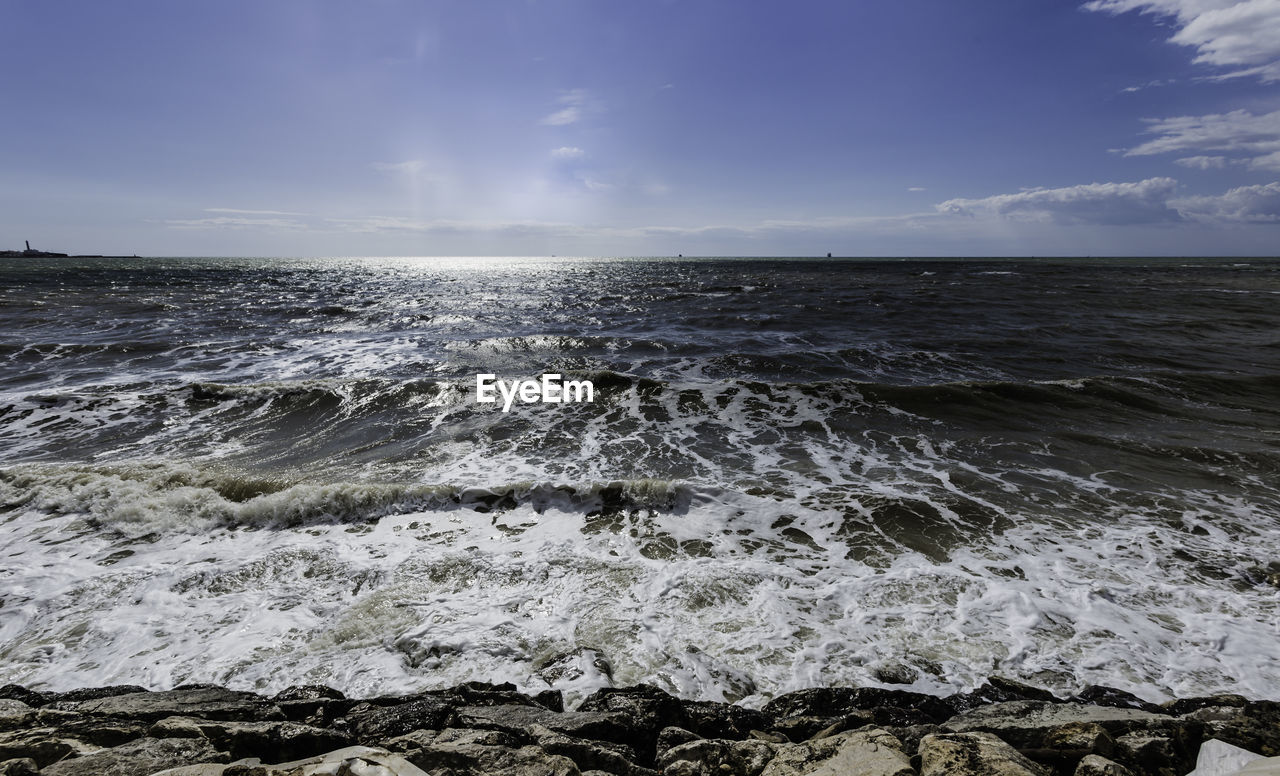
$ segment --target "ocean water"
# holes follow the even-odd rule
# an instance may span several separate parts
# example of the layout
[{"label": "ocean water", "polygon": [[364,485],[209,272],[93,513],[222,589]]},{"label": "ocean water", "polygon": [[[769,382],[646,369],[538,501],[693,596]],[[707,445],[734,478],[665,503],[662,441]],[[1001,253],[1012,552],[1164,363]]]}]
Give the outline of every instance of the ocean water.
[{"label": "ocean water", "polygon": [[[918,691],[949,694],[997,674],[1068,692],[1087,683],[1110,684],[1152,700],[1222,691],[1280,699],[1280,261],[1225,259],[986,260],[534,259],[188,259],[11,261],[0,266],[0,680],[60,690],[89,685],[209,682],[266,692],[315,681],[355,694],[401,693],[479,679],[566,690],[573,699],[598,686],[651,682],[684,697],[758,704],[781,692],[816,685],[879,685],[892,667]],[[499,406],[475,402],[475,374],[527,379],[550,373],[594,381],[594,403]]]}]

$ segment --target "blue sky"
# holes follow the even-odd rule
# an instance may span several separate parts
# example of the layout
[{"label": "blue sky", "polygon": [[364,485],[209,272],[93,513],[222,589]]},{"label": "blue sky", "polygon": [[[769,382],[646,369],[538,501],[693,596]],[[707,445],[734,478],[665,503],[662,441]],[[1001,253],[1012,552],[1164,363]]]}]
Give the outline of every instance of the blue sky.
[{"label": "blue sky", "polygon": [[433,2],[83,2],[0,0],[0,246],[161,255],[992,255],[1274,254],[1280,251],[1280,0],[921,0],[814,2],[537,0]]}]

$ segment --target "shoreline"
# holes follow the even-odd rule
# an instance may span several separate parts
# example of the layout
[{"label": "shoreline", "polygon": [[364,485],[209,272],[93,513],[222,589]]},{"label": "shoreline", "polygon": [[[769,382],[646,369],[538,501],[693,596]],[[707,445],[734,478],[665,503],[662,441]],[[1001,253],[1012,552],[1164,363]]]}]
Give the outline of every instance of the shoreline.
[{"label": "shoreline", "polygon": [[1153,704],[1119,689],[1093,685],[1067,699],[1013,680],[993,677],[976,690],[942,697],[895,689],[835,687],[805,689],[783,694],[756,709],[712,701],[681,700],[651,685],[599,689],[568,710],[560,689],[525,695],[512,685],[469,682],[444,690],[358,699],[321,685],[295,686],[269,697],[200,683],[157,692],[129,685],[46,692],[11,684],[0,688],[0,774],[70,775],[99,773],[180,776],[270,776],[274,774],[532,774],[645,776],[649,774],[782,776],[815,773],[920,774],[1151,775],[1188,774],[1204,743],[1213,739],[1267,757],[1280,756],[1280,703],[1226,694]]}]

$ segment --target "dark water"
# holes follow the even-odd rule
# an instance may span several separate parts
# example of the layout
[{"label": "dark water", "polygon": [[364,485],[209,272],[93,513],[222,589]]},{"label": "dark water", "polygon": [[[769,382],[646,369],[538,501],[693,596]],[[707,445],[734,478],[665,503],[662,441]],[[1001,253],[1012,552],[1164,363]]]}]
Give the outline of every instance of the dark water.
[{"label": "dark water", "polygon": [[[1280,564],[1280,260],[1187,260],[872,260],[434,259],[371,260],[179,259],[10,262],[0,270],[0,553],[8,558],[0,616],[0,679],[61,685],[211,680],[257,688],[314,680],[358,690],[444,685],[464,678],[511,679],[531,688],[654,681],[686,696],[753,699],[807,684],[870,683],[884,664],[907,663],[919,689],[944,692],[997,672],[1065,689],[1092,680],[1156,697],[1222,690],[1280,697]],[[594,403],[499,407],[474,402],[476,373],[531,379],[549,371],[595,383]],[[566,673],[546,666],[565,654],[576,667]]]}]

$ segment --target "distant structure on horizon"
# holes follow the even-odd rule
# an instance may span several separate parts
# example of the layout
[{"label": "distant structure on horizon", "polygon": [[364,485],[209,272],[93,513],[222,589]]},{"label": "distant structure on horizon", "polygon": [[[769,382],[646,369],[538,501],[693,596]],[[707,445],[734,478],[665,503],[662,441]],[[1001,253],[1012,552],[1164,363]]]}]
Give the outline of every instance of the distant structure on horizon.
[{"label": "distant structure on horizon", "polygon": [[71,255],[64,253],[50,252],[32,249],[29,240],[24,240],[26,249],[21,251],[11,250],[0,251],[0,258],[139,258],[136,254],[132,256],[81,255]]}]

